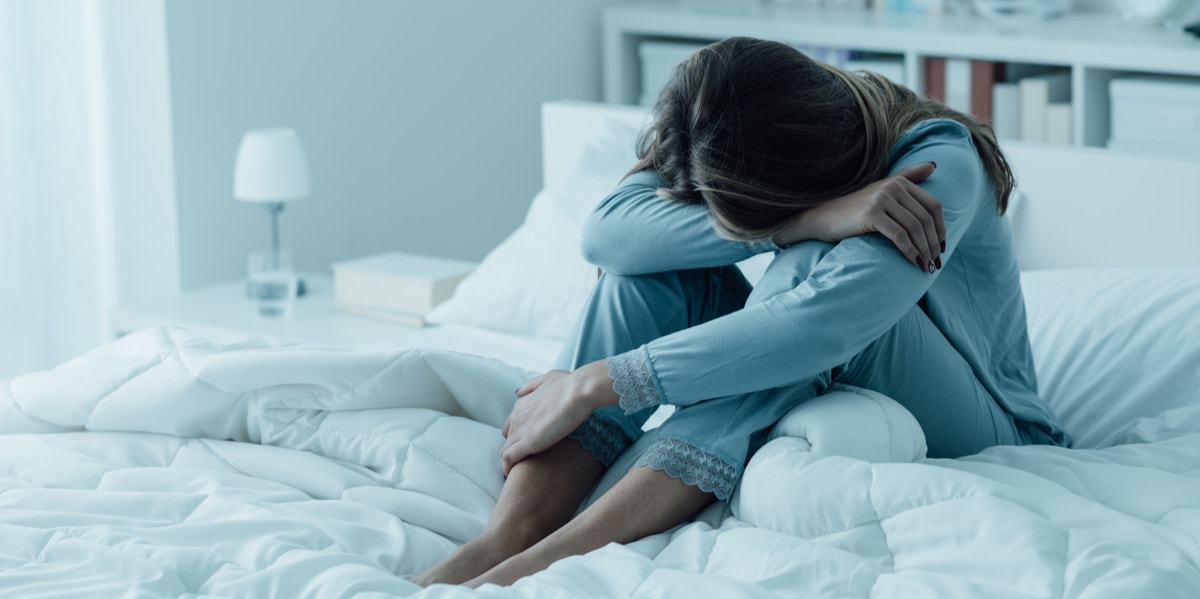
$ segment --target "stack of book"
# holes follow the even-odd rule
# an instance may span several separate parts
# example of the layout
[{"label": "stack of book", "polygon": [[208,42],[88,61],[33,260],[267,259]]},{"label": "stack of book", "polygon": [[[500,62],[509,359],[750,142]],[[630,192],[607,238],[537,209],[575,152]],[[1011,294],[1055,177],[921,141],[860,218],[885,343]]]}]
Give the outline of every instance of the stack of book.
[{"label": "stack of book", "polygon": [[1119,76],[1109,82],[1111,104],[1109,148],[1138,152],[1167,153],[1200,158],[1200,77],[1156,76]]},{"label": "stack of book", "polygon": [[931,57],[926,59],[927,95],[961,112],[974,115],[980,122],[991,125],[998,138],[1068,145],[1072,143],[1073,129],[1073,116],[1071,104],[1071,73],[1067,70],[1054,70],[1050,72],[1022,74],[1017,66],[991,61]]},{"label": "stack of book", "polygon": [[425,325],[425,316],[433,307],[451,297],[459,282],[475,269],[477,263],[397,252],[390,252],[333,264],[335,308],[342,312],[419,326]]}]

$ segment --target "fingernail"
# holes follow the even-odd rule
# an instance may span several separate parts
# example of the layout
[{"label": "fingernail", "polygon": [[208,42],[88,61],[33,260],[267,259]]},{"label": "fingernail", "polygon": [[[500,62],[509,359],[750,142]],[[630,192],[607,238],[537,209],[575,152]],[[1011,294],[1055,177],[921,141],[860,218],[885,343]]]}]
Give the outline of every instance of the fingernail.
[{"label": "fingernail", "polygon": [[939,271],[942,267],[942,262],[940,256],[936,259],[936,266]]},{"label": "fingernail", "polygon": [[930,161],[929,164],[933,165],[934,169],[935,168],[937,167],[937,163],[934,161]]},{"label": "fingernail", "polygon": [[944,240],[940,242],[940,248],[942,252],[945,252],[946,248],[946,244]]},{"label": "fingernail", "polygon": [[928,268],[927,269],[930,274],[934,273],[936,269],[935,264],[933,260],[930,260],[928,264]]}]

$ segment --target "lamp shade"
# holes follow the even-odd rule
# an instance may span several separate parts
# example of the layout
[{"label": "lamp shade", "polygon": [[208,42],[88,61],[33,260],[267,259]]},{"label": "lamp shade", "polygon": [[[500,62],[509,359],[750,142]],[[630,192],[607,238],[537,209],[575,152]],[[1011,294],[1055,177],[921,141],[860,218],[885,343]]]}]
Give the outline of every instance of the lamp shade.
[{"label": "lamp shade", "polygon": [[276,202],[294,200],[307,196],[310,191],[310,180],[306,156],[301,142],[294,129],[284,128],[254,129],[247,132],[241,141],[236,160],[234,182],[234,196],[239,200],[253,202]]}]

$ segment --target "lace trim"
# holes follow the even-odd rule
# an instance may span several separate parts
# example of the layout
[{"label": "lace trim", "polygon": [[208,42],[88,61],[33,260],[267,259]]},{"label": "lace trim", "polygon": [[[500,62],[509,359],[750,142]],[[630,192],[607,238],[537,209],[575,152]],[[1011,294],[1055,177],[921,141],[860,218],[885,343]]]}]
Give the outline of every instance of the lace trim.
[{"label": "lace trim", "polygon": [[662,402],[655,387],[644,349],[639,348],[607,359],[606,364],[609,376],[613,381],[613,389],[618,394],[620,407],[624,409],[626,414],[632,414],[644,409],[660,405]]},{"label": "lace trim", "polygon": [[758,254],[777,251],[781,249],[771,238],[761,240],[746,242],[745,246],[751,253]]},{"label": "lace trim", "polygon": [[575,439],[592,454],[593,458],[605,466],[610,466],[619,454],[630,444],[632,440],[619,425],[590,415],[579,427],[567,436]]},{"label": "lace trim", "polygon": [[669,476],[682,480],[686,484],[698,487],[702,491],[714,493],[719,500],[728,500],[742,472],[742,468],[733,465],[711,453],[700,449],[688,443],[675,439],[663,438],[655,440],[651,446],[637,461],[635,466],[645,466],[665,472]]}]

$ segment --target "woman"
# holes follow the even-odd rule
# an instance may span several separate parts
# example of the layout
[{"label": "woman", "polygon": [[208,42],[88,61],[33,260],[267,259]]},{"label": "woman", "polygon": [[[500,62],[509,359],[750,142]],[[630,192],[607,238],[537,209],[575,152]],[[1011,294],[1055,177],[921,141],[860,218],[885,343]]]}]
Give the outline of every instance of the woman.
[{"label": "woman", "polygon": [[[604,271],[559,365],[525,385],[504,430],[503,463],[508,480],[484,533],[413,581],[508,584],[559,559],[615,542],[629,542],[675,526],[711,502],[729,498],[747,461],[785,412],[839,381],[884,393],[908,408],[924,429],[931,457],[958,457],[998,444],[1069,443],[1037,393],[1016,262],[1003,212],[1013,184],[1011,172],[988,128],[873,74],[852,74],[812,61],[785,44],[733,37],[702,49],[678,67],[658,99],[633,172],[594,212],[585,231],[584,254]],[[614,487],[572,519],[574,512],[604,470],[641,432],[646,417],[661,403],[677,406],[633,467]],[[732,264],[766,250],[778,253],[753,290]]]}]

